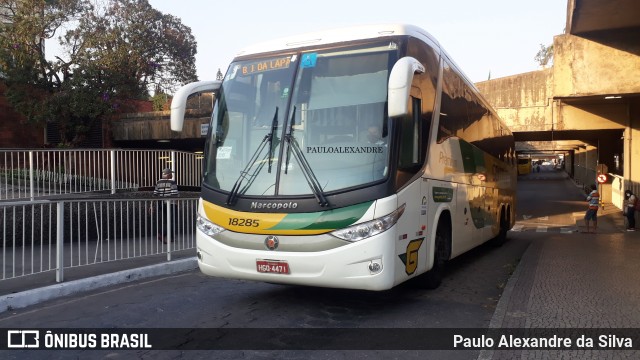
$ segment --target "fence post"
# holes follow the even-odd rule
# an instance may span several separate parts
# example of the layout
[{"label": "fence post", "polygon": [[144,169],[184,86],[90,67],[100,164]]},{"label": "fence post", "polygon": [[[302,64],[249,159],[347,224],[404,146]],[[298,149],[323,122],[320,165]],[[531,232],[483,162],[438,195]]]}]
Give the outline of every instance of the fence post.
[{"label": "fence post", "polygon": [[31,149],[29,152],[29,168],[30,188],[30,198],[33,202],[34,198],[34,171],[33,156],[33,152]]},{"label": "fence post", "polygon": [[176,182],[177,180],[176,167],[176,152],[172,150],[171,153],[171,169],[173,172],[173,178]]},{"label": "fence post", "polygon": [[64,282],[64,276],[63,272],[64,268],[64,201],[59,201],[57,204],[57,229],[56,252],[56,282]]},{"label": "fence post", "polygon": [[171,261],[171,256],[172,234],[173,231],[172,226],[173,228],[172,219],[172,210],[173,210],[171,205],[172,201],[167,199],[166,201],[165,199],[165,207],[167,210],[166,215],[166,219],[167,227],[166,225],[167,235],[167,261]]},{"label": "fence post", "polygon": [[110,168],[111,176],[111,194],[115,194],[116,192],[116,185],[115,180],[116,182],[115,168],[116,170],[115,163],[115,150],[111,150],[110,153],[110,160],[111,164]]}]

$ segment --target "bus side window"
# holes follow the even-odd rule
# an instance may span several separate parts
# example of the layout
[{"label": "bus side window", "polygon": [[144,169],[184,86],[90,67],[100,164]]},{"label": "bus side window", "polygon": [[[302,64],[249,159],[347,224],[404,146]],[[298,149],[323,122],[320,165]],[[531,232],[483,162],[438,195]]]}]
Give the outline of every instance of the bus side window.
[{"label": "bus side window", "polygon": [[410,115],[403,118],[401,126],[400,154],[399,163],[399,169],[404,170],[408,170],[421,165],[420,152],[420,144],[421,124],[420,120],[421,116],[421,100],[417,98],[411,97],[411,103],[412,110]]},{"label": "bus side window", "polygon": [[396,189],[400,188],[416,174],[422,166],[423,156],[421,144],[422,138],[421,103],[421,99],[411,96],[411,113],[401,119],[400,130],[400,144],[398,164],[398,172],[396,180]]}]

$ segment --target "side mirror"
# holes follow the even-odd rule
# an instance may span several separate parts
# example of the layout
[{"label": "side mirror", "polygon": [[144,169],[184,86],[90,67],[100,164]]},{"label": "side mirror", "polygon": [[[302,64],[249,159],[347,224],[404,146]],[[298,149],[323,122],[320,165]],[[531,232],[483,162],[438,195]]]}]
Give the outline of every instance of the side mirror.
[{"label": "side mirror", "polygon": [[396,62],[391,71],[388,86],[388,113],[389,117],[397,117],[406,115],[409,111],[408,106],[408,101],[414,74],[417,73],[425,73],[425,68],[419,61],[412,57],[403,57]]},{"label": "side mirror", "polygon": [[223,82],[219,81],[200,81],[187,84],[180,88],[174,95],[171,104],[171,116],[170,118],[171,130],[181,132],[183,127],[186,105],[188,97],[193,94],[203,92],[213,92],[218,90]]}]

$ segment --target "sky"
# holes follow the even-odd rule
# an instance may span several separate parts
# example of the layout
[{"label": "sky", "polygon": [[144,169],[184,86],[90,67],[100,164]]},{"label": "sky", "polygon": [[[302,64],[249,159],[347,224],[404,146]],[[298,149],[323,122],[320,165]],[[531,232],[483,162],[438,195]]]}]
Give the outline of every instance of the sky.
[{"label": "sky", "polygon": [[301,33],[354,25],[385,23],[408,23],[422,28],[434,36],[468,77],[474,82],[488,80],[490,74],[492,79],[538,70],[539,66],[534,59],[542,44],[551,46],[554,36],[563,34],[566,23],[567,0],[542,0],[528,1],[506,0],[449,0],[445,1],[421,0],[321,0],[317,1],[261,0],[234,1],[230,0],[149,0],[150,4],[159,11],[171,14],[181,19],[183,24],[190,27],[197,42],[196,66],[199,80],[213,80],[219,67],[224,74],[235,55],[243,48],[258,42]]},{"label": "sky", "polygon": [[538,70],[539,66],[534,59],[542,44],[547,46],[552,44],[554,36],[563,34],[566,23],[567,0],[539,0],[529,1],[507,0],[368,0],[320,0],[316,1],[258,0],[147,0],[156,10],[179,17],[183,24],[189,27],[197,42],[196,66],[199,80],[214,80],[218,69],[224,73],[236,54],[242,49],[252,44],[277,38],[313,31],[356,25],[384,23],[406,23],[421,27],[432,35],[471,80],[477,82]]}]

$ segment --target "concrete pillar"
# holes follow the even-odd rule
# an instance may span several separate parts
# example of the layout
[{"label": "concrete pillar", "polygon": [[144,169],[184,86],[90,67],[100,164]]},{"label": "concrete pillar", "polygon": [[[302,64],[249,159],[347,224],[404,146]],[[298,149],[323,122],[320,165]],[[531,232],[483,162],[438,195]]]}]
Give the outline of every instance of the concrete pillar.
[{"label": "concrete pillar", "polygon": [[640,99],[635,99],[630,101],[629,112],[630,116],[629,125],[624,134],[624,178],[625,180],[624,189],[630,189],[636,194],[640,194]]},{"label": "concrete pillar", "polygon": [[585,147],[581,147],[575,151],[574,159],[575,163],[574,167],[575,169],[574,178],[576,182],[586,188],[595,183],[596,181],[596,171],[598,160],[598,148],[589,145]]},{"label": "concrete pillar", "polygon": [[565,157],[565,170],[569,175],[572,178],[576,177],[575,176],[575,152],[576,151],[572,150],[566,154]]},{"label": "concrete pillar", "polygon": [[586,149],[582,147],[575,151],[575,158],[574,156],[575,163],[574,167],[575,169],[574,178],[578,184],[583,185],[585,184],[585,179],[586,169],[585,171],[586,163]]},{"label": "concrete pillar", "polygon": [[585,174],[585,178],[584,182],[588,186],[592,185],[596,183],[596,178],[597,170],[596,172],[598,161],[598,148],[592,146],[588,146],[587,149],[586,155]]}]

